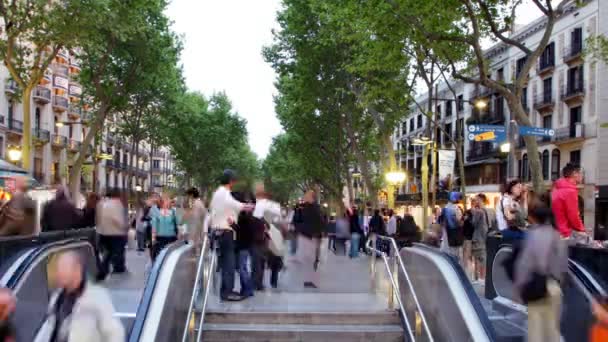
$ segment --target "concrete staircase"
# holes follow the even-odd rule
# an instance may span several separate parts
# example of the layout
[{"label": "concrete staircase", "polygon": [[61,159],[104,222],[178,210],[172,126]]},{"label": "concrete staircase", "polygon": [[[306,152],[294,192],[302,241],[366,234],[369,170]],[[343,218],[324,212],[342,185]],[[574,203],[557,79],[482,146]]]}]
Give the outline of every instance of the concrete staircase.
[{"label": "concrete staircase", "polygon": [[313,342],[330,341],[335,342],[380,341],[385,342],[404,341],[404,332],[397,312],[385,311],[386,312],[359,313],[337,312],[300,313],[296,312],[241,312],[207,313],[203,330],[203,341],[208,342],[231,341],[264,342],[283,342],[290,341]]}]

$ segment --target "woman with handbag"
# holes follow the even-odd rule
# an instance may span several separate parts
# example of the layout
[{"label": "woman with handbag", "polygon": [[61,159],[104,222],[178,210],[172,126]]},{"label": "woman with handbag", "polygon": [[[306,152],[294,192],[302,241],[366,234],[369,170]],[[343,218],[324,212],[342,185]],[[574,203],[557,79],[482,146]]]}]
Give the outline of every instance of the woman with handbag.
[{"label": "woman with handbag", "polygon": [[522,302],[528,304],[528,342],[559,342],[561,338],[560,327],[561,299],[561,282],[565,279],[568,269],[568,254],[567,247],[561,239],[557,230],[550,224],[551,210],[545,203],[538,199],[533,199],[528,212],[528,218],[531,223],[522,246],[515,260],[514,285],[514,291],[520,298]]}]

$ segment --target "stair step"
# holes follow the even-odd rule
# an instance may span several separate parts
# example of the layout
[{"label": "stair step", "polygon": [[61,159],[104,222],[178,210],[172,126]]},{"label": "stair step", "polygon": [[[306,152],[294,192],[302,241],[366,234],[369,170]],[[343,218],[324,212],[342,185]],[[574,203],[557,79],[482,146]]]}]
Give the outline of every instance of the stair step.
[{"label": "stair step", "polygon": [[232,341],[239,342],[276,342],[291,341],[314,342],[328,341],[337,342],[346,342],[381,341],[392,342],[403,341],[403,330],[400,325],[365,325],[361,324],[353,325],[346,324],[340,325],[315,324],[215,324],[204,324],[203,340],[207,342]]},{"label": "stair step", "polygon": [[230,313],[218,313],[220,312],[208,313],[205,316],[205,323],[238,324],[300,324],[323,325],[332,325],[345,324],[356,325],[360,324],[367,325],[397,325],[401,324],[399,314],[395,311],[387,311],[370,313],[366,312],[357,313],[335,312],[322,312],[316,313],[304,312],[300,313],[294,312],[285,313],[275,312],[252,312]]}]

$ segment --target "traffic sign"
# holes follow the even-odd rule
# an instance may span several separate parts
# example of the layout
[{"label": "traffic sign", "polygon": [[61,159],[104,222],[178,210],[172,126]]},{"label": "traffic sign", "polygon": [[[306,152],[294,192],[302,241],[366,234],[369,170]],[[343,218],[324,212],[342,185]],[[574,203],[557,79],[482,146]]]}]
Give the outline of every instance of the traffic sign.
[{"label": "traffic sign", "polygon": [[519,126],[519,135],[524,136],[529,136],[548,137],[552,137],[556,134],[554,129],[538,127],[524,126]]},{"label": "traffic sign", "polygon": [[468,131],[467,137],[469,141],[476,141],[478,142],[483,141],[494,142],[498,143],[507,140],[506,128],[505,126],[497,125],[469,125],[467,129]]}]

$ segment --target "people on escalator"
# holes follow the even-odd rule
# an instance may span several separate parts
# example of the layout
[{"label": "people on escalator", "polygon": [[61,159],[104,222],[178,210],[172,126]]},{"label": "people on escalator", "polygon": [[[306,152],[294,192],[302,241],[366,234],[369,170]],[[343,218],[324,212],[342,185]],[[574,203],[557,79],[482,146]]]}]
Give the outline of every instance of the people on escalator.
[{"label": "people on escalator", "polygon": [[188,232],[188,239],[193,245],[195,249],[196,255],[199,255],[201,251],[203,239],[203,227],[205,219],[207,215],[207,210],[202,200],[201,201],[199,190],[195,187],[188,189],[186,193],[191,203],[190,208],[185,214],[183,220],[187,222]]},{"label": "people on escalator", "polygon": [[458,192],[450,192],[448,198],[448,203],[444,208],[442,212],[443,223],[442,224],[442,235],[441,250],[451,255],[460,262],[464,260],[462,255],[464,242],[463,219],[464,214],[462,209],[458,204],[461,199],[461,194]]},{"label": "people on escalator", "polygon": [[34,342],[125,342],[124,328],[119,319],[114,316],[115,312],[109,293],[103,288],[88,281],[84,263],[80,256],[75,251],[62,253],[56,260],[56,271],[53,278],[58,289],[52,294],[44,323],[36,335]]},{"label": "people on escalator", "polygon": [[556,226],[563,238],[571,238],[573,231],[582,237],[586,237],[587,234],[581,218],[578,203],[578,190],[577,185],[582,182],[582,171],[579,165],[568,163],[562,170],[562,177],[554,182],[553,188],[551,194],[551,204]]},{"label": "people on escalator", "polygon": [[409,211],[406,211],[401,221],[401,224],[398,226],[395,240],[399,248],[402,248],[407,246],[411,246],[413,243],[421,241],[421,235],[420,228],[417,226],[414,218]]},{"label": "people on escalator", "polygon": [[29,186],[29,181],[24,177],[15,177],[15,191],[12,197],[0,210],[0,236],[30,236],[36,234],[36,217],[35,210],[36,206],[33,200],[27,194]]},{"label": "people on escalator", "polygon": [[76,228],[81,220],[81,216],[79,211],[71,201],[67,187],[60,185],[56,189],[55,198],[46,203],[43,209],[40,225],[43,232],[60,231]]},{"label": "people on escalator", "polygon": [[488,233],[496,230],[497,228],[495,211],[487,206],[489,202],[486,195],[480,192],[475,198],[475,205],[471,209],[472,222],[474,229],[472,237],[472,253],[474,265],[474,280],[481,282],[485,281],[486,265],[486,240]]},{"label": "people on escalator", "polygon": [[559,342],[561,337],[560,330],[561,296],[561,284],[565,278],[568,271],[568,251],[565,242],[561,240],[559,232],[551,224],[551,210],[546,203],[534,197],[529,205],[528,218],[530,225],[520,251],[515,253],[514,284],[514,291],[521,301],[528,305],[528,342]]},{"label": "people on escalator", "polygon": [[98,280],[103,280],[110,271],[110,262],[114,273],[126,273],[125,256],[125,249],[127,242],[127,236],[129,228],[120,190],[113,189],[108,192],[108,197],[100,202],[96,211],[96,228],[99,239],[99,248],[101,252]]},{"label": "people on escalator", "polygon": [[10,318],[16,307],[16,301],[15,297],[9,289],[5,288],[0,288],[0,342],[16,342],[16,336],[15,329],[12,322]]},{"label": "people on escalator", "polygon": [[496,206],[496,218],[499,230],[506,241],[511,241],[523,239],[526,226],[526,222],[528,207],[528,188],[518,179],[507,180],[507,182],[503,185],[502,194]]},{"label": "people on escalator", "polygon": [[321,213],[321,209],[316,200],[316,193],[312,190],[308,190],[304,196],[304,202],[301,207],[302,211],[302,225],[298,237],[298,251],[299,261],[296,266],[300,269],[296,272],[302,276],[304,288],[308,288],[317,289],[319,282],[317,269],[320,253],[320,242],[323,232],[324,221]]},{"label": "people on escalator", "polygon": [[152,249],[153,261],[157,257],[161,250],[168,245],[178,240],[180,236],[179,225],[179,219],[177,216],[176,209],[171,207],[172,203],[168,195],[164,194],[161,198],[159,214],[153,218],[151,222],[152,230]]},{"label": "people on escalator", "polygon": [[220,180],[220,185],[214,193],[210,203],[211,226],[214,235],[218,242],[219,248],[219,267],[221,270],[221,283],[220,296],[222,300],[229,301],[238,301],[244,298],[234,291],[234,283],[236,263],[235,256],[235,232],[232,225],[237,222],[238,216],[241,211],[252,211],[254,207],[240,202],[233,198],[231,191],[237,180],[237,176],[235,172],[231,170],[225,170]]}]

